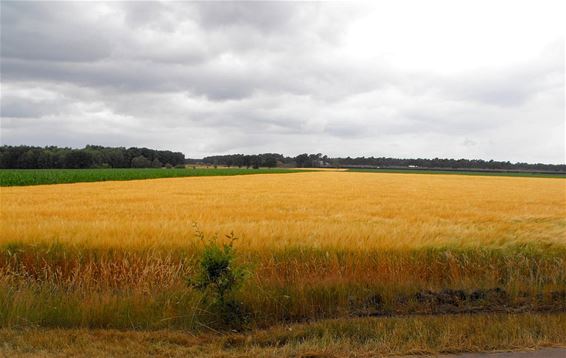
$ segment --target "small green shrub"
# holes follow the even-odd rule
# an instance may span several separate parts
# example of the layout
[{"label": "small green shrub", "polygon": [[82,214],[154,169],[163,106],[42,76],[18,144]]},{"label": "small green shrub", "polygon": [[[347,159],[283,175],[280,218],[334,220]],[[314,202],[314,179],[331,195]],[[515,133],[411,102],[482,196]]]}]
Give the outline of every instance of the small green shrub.
[{"label": "small green shrub", "polygon": [[189,278],[188,282],[189,286],[198,290],[204,293],[206,298],[211,298],[212,302],[211,306],[222,318],[225,324],[232,326],[239,326],[246,322],[247,319],[244,308],[241,303],[236,300],[235,296],[238,290],[248,276],[248,272],[246,268],[235,263],[236,253],[233,243],[237,240],[233,232],[225,236],[225,240],[219,240],[217,236],[207,240],[202,232],[195,226],[196,235],[204,245],[201,257],[199,261],[195,275]]}]

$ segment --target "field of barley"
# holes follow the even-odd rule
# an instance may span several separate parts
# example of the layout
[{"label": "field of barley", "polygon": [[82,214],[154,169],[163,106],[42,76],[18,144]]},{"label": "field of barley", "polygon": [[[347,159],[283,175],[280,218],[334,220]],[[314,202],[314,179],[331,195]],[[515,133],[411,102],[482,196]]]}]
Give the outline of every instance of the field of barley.
[{"label": "field of barley", "polygon": [[234,232],[238,262],[248,268],[249,276],[238,296],[250,327],[267,327],[285,322],[302,322],[317,319],[389,315],[488,312],[564,312],[566,308],[566,180],[558,178],[534,178],[320,171],[247,176],[174,178],[117,182],[1,187],[0,268],[0,327],[27,325],[50,327],[161,329],[165,328],[218,329],[222,320],[210,309],[203,295],[187,286],[187,278],[193,274],[202,248],[195,236],[195,224],[208,238]]},{"label": "field of barley", "polygon": [[428,247],[442,245],[457,247],[503,247],[515,244],[562,246],[566,229],[566,181],[559,179],[541,179],[393,174],[334,172],[309,173],[175,179],[2,188],[2,227],[0,232],[2,243],[54,243],[103,247],[129,246],[133,247],[186,246],[192,235],[192,223],[196,222],[206,234],[235,232],[246,249],[269,249],[293,246],[356,250]]}]

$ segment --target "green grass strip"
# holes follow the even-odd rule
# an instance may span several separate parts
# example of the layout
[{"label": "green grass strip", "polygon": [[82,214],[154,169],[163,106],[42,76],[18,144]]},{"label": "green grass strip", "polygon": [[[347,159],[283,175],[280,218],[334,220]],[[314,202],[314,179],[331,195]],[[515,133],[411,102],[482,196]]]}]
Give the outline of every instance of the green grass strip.
[{"label": "green grass strip", "polygon": [[106,181],[118,181],[148,179],[182,177],[205,176],[230,176],[239,175],[262,174],[287,173],[299,172],[299,170],[281,169],[269,169],[265,168],[255,169],[227,168],[216,169],[212,168],[182,169],[134,169],[130,168],[120,169],[111,168],[113,169],[8,169],[0,170],[0,186],[20,186],[52,184]]}]

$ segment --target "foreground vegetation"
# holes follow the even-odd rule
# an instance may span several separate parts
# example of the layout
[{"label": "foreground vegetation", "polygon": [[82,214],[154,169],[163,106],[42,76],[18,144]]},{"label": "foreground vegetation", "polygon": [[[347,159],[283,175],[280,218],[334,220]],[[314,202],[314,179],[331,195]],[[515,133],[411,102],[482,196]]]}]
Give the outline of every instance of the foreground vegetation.
[{"label": "foreground vegetation", "polygon": [[148,169],[117,168],[115,169],[14,169],[0,170],[0,186],[22,186],[48,184],[55,184],[85,182],[134,180],[179,177],[206,176],[224,176],[254,174],[277,173],[285,173],[294,172],[293,170],[285,169],[249,169],[223,168],[219,169],[215,168],[184,168],[166,169],[162,168]]},{"label": "foreground vegetation", "polygon": [[238,264],[246,263],[252,273],[234,295],[240,314],[227,322],[215,304],[200,290],[190,288],[186,281],[198,271],[201,248],[197,245],[183,249],[99,249],[61,245],[26,245],[6,244],[0,257],[0,326],[8,327],[26,325],[50,327],[67,327],[137,329],[177,328],[190,330],[267,327],[277,323],[329,318],[416,314],[441,314],[445,313],[559,311],[566,311],[566,248],[557,248],[512,246],[503,248],[458,249],[443,247],[429,249],[348,251],[292,248],[269,251],[241,250]]},{"label": "foreground vegetation", "polygon": [[476,351],[540,349],[546,347],[566,346],[566,313],[556,315],[534,314],[505,314],[407,317],[399,318],[376,318],[328,320],[305,324],[283,325],[251,332],[217,334],[213,332],[202,333],[195,335],[180,331],[165,330],[153,331],[135,331],[64,329],[0,329],[0,355],[13,357],[38,356],[58,356],[167,357],[207,356],[230,357],[348,357],[417,354],[431,354]]},{"label": "foreground vegetation", "polygon": [[[236,349],[268,355],[327,348],[341,354],[364,338],[360,350],[383,352],[427,351],[436,345],[443,350],[468,350],[476,338],[480,349],[493,349],[524,341],[526,346],[564,342],[559,321],[566,310],[566,181],[557,179],[323,172],[266,175],[192,178],[152,181],[89,183],[65,185],[2,188],[0,239],[0,327],[10,328],[3,333],[11,338],[16,327],[135,329],[140,330],[183,329],[198,335],[217,331],[266,329],[272,326],[335,318],[340,320],[295,327],[305,335],[273,330],[266,337],[282,337],[280,343],[249,343],[248,338],[234,338]],[[382,316],[490,313],[451,322],[446,317],[424,318],[433,328],[423,330],[421,318],[371,320],[366,317]],[[215,280],[205,274],[207,262],[221,258],[243,269]],[[233,231],[239,237],[206,253],[201,240]],[[438,343],[450,325],[464,331],[458,343]],[[480,333],[486,324],[503,327],[510,336]],[[230,291],[230,301],[225,300],[223,281],[238,282],[239,289]],[[551,315],[492,316],[496,313],[547,312]],[[226,318],[224,307],[229,303],[236,315]],[[202,231],[195,239],[193,223],[198,223]],[[213,298],[204,291],[211,286],[217,291]],[[233,341],[219,339],[229,349]],[[381,331],[389,330],[382,341],[378,338]]]}]

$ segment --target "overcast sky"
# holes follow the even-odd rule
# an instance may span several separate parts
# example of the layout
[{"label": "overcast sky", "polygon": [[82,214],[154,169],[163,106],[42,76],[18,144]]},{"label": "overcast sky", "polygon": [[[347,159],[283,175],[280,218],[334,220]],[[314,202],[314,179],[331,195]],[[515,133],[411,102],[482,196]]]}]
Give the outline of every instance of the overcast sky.
[{"label": "overcast sky", "polygon": [[290,155],[321,152],[333,156],[369,156],[475,158],[565,164],[564,25],[564,1],[393,1],[384,3],[285,3],[281,2],[203,3],[114,2],[110,3],[1,2],[1,144],[53,145],[79,147],[89,144],[116,146],[143,146],[181,151],[194,158],[212,154],[278,152]]}]

